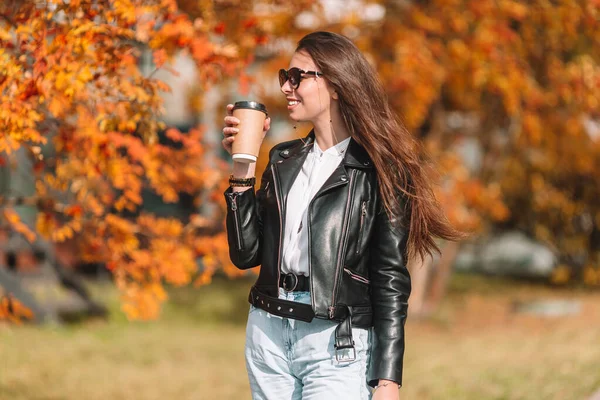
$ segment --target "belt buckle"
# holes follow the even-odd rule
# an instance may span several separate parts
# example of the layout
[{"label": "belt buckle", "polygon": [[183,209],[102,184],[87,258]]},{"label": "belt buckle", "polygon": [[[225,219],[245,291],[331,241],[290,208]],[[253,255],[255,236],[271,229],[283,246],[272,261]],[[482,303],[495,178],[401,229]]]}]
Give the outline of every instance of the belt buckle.
[{"label": "belt buckle", "polygon": [[351,362],[356,360],[356,350],[354,346],[350,347],[338,348],[335,349],[335,356],[337,363]]},{"label": "belt buckle", "polygon": [[[298,283],[298,278],[295,274],[291,273],[287,273],[284,277],[283,282],[283,287],[286,292],[292,292],[297,287]],[[289,277],[293,277],[294,280],[293,287],[289,288],[287,284],[287,278]]]}]

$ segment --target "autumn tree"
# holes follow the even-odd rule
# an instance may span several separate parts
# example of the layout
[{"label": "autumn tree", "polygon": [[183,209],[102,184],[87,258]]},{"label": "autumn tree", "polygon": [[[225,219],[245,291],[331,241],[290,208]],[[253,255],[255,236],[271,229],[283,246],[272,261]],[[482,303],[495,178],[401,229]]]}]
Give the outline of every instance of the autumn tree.
[{"label": "autumn tree", "polygon": [[[195,61],[202,90],[231,77],[242,77],[255,48],[266,40],[269,28],[257,27],[249,2],[222,1],[210,2],[180,2],[189,13],[182,12],[175,0],[130,0],[126,1],[78,0],[19,1],[9,0],[0,4],[0,119],[2,126],[0,153],[6,167],[14,150],[24,147],[34,159],[36,194],[30,197],[4,196],[0,201],[4,224],[33,241],[39,235],[57,243],[75,238],[82,260],[104,262],[112,272],[123,297],[124,310],[131,318],[153,318],[166,297],[164,284],[179,285],[208,283],[215,269],[222,266],[230,275],[238,273],[229,260],[222,215],[202,215],[198,213],[185,220],[159,217],[143,208],[142,190],[151,190],[167,202],[176,202],[182,193],[221,204],[228,166],[212,156],[215,151],[203,143],[204,130],[200,126],[183,133],[164,125],[160,119],[163,104],[159,93],[170,90],[164,83],[140,71],[140,56],[150,51],[156,69],[169,69],[169,60],[181,51]],[[14,205],[30,205],[38,210],[35,228],[25,225],[13,209]],[[278,8],[290,13],[307,3],[278,2]],[[223,15],[232,15],[227,25]]]},{"label": "autumn tree", "polygon": [[[257,75],[272,76],[288,62],[296,40],[309,30],[326,29],[350,35],[377,69],[393,105],[415,135],[421,136],[431,160],[440,167],[442,185],[437,192],[453,222],[460,228],[477,233],[507,228],[519,229],[555,249],[563,264],[554,277],[557,282],[577,275],[590,284],[599,284],[600,231],[599,186],[600,141],[597,128],[600,91],[600,30],[598,24],[600,4],[594,0],[569,0],[564,2],[496,0],[365,1],[358,9],[344,8],[333,21],[317,1],[215,1],[21,1],[12,0],[0,5],[0,86],[2,95],[0,151],[8,152],[25,145],[36,159],[37,195],[27,200],[40,210],[35,233],[19,221],[11,207],[17,199],[2,198],[3,214],[13,228],[31,237],[37,232],[58,241],[77,235],[84,258],[104,261],[111,267],[125,299],[126,310],[133,317],[153,317],[165,295],[163,283],[207,282],[218,265],[234,274],[228,259],[221,214],[208,219],[197,215],[184,222],[142,212],[141,190],[149,187],[167,201],[175,201],[181,193],[210,192],[209,198],[220,203],[225,182],[218,161],[206,158],[214,152],[201,143],[202,128],[184,134],[160,125],[161,91],[169,89],[159,81],[141,73],[138,60],[143,51],[151,51],[157,68],[169,68],[169,58],[184,50],[197,63],[200,92],[230,77],[236,77],[244,90],[251,86],[267,104],[273,117],[287,115],[278,94],[271,92],[246,72],[249,65],[260,66]],[[476,162],[466,162],[457,153],[466,141],[476,148]],[[312,13],[312,24],[300,26],[298,16]],[[367,18],[367,6],[383,10],[377,18]],[[45,146],[53,144],[56,156],[43,158]],[[203,273],[197,275],[196,258],[202,261]]]},{"label": "autumn tree", "polygon": [[[540,0],[525,2],[506,0],[497,1],[436,0],[402,5],[396,2],[385,2],[388,12],[381,28],[360,36],[366,47],[380,50],[372,53],[397,109],[402,111],[408,125],[422,134],[429,151],[446,170],[448,190],[440,193],[451,217],[460,225],[481,230],[513,228],[521,230],[551,247],[559,255],[563,267],[558,269],[553,279],[559,281],[580,270],[587,284],[600,284],[600,202],[596,201],[600,193],[600,138],[588,124],[598,123],[600,98],[600,5],[597,1],[573,0],[556,3]],[[482,155],[481,163],[470,170],[456,161],[457,143],[472,139]],[[463,122],[453,128],[452,119],[461,118]]]}]

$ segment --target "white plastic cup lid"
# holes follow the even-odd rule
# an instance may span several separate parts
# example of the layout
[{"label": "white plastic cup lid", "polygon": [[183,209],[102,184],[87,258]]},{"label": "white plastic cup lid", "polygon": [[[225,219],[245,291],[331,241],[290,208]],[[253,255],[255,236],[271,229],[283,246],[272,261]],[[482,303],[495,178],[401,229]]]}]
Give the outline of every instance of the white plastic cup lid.
[{"label": "white plastic cup lid", "polygon": [[237,153],[232,155],[233,160],[244,163],[252,163],[256,162],[257,158],[256,156],[249,154],[241,153]]}]

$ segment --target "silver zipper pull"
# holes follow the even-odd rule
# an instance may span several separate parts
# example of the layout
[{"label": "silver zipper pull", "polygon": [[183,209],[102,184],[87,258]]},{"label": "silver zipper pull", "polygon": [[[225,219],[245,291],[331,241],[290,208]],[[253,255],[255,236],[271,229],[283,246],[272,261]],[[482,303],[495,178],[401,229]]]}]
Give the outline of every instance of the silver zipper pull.
[{"label": "silver zipper pull", "polygon": [[362,215],[365,216],[367,212],[366,207],[366,201],[363,201],[362,204]]},{"label": "silver zipper pull", "polygon": [[236,211],[237,210],[236,197],[234,196],[232,197],[231,198],[231,209],[232,211]]},{"label": "silver zipper pull", "polygon": [[333,319],[334,315],[334,308],[335,307],[331,306],[329,308],[328,306],[329,312],[329,318],[332,319]]}]

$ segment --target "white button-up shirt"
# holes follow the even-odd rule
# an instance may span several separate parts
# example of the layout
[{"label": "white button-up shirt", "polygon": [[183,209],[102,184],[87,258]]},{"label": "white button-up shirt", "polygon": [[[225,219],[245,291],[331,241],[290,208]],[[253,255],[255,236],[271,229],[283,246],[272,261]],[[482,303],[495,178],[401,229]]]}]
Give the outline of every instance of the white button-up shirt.
[{"label": "white button-up shirt", "polygon": [[348,138],[322,152],[315,139],[313,147],[310,151],[288,194],[286,208],[286,218],[283,247],[282,271],[286,273],[291,272],[297,275],[309,275],[308,245],[307,214],[309,203],[317,192],[338,166],[342,160],[351,138]]}]

